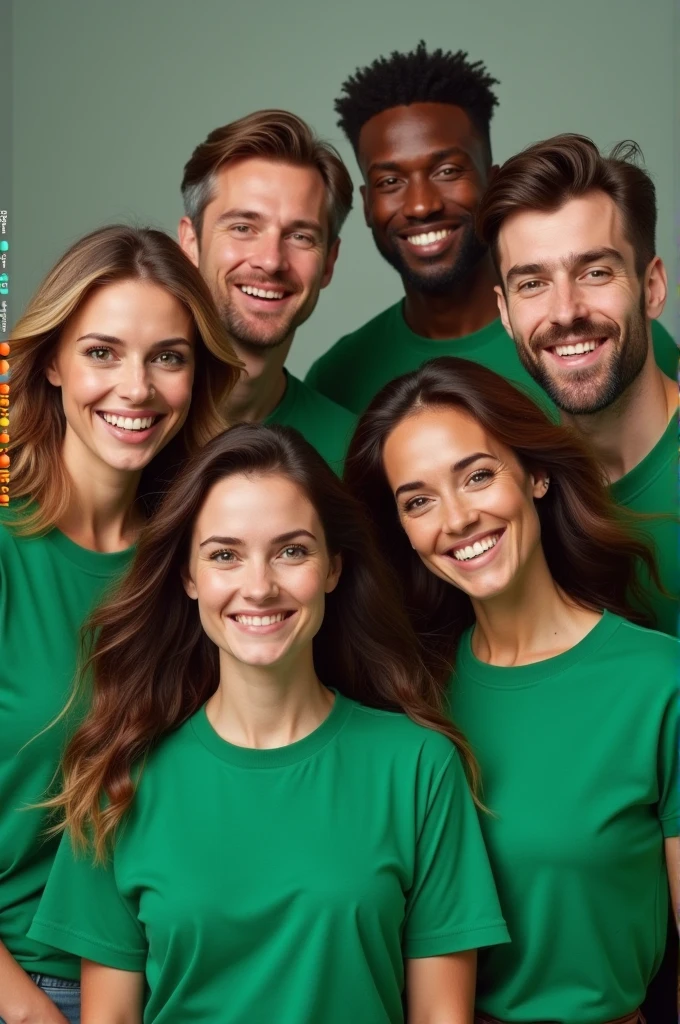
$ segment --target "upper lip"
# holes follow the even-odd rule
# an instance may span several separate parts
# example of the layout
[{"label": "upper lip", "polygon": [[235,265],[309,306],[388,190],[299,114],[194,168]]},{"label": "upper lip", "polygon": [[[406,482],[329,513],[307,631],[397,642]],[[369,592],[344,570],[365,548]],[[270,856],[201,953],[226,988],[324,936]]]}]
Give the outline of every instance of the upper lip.
[{"label": "upper lip", "polygon": [[598,342],[603,342],[607,340],[609,336],[599,335],[584,336],[579,336],[561,339],[542,346],[541,349],[551,349],[560,346],[582,344],[593,341]]},{"label": "upper lip", "polygon": [[251,609],[234,611],[227,614],[233,617],[240,616],[248,616],[250,617],[257,616],[261,617],[282,614],[293,613],[295,609],[285,608],[278,608],[274,609]]},{"label": "upper lip", "polygon": [[420,225],[411,227],[398,232],[399,236],[405,239],[426,233],[447,230],[454,230],[459,227],[461,222],[455,222],[424,223]]},{"label": "upper lip", "polygon": [[446,554],[474,544],[476,542],[495,534],[503,532],[505,528],[503,527],[496,527],[498,528],[489,529],[479,532],[478,533],[447,547],[444,553]]},{"label": "upper lip", "polygon": [[129,418],[144,418],[160,416],[164,414],[156,410],[145,409],[139,410],[122,410],[96,409],[95,411],[98,413]]}]

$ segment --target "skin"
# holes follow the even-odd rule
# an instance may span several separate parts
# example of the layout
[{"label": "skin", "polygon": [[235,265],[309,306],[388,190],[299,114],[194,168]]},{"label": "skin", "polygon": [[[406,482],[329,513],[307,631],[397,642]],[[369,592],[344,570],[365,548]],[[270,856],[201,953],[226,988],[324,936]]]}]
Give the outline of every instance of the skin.
[{"label": "skin", "polygon": [[[295,742],[319,726],[330,711],[334,696],[321,685],[313,669],[312,642],[322,623],[326,595],[336,587],[341,571],[340,557],[329,554],[319,516],[305,495],[290,480],[277,474],[257,475],[234,474],[213,485],[196,519],[184,585],[189,598],[197,601],[202,627],[220,650],[220,685],[206,707],[213,728],[224,739],[241,747],[272,748]],[[475,950],[459,954],[406,962],[411,1020],[414,1024],[472,1024],[476,960]],[[82,976],[82,1024],[141,1024],[144,986],[143,973],[120,971],[84,960]],[[284,621],[268,625],[239,623],[236,616],[269,616],[285,612]]]},{"label": "skin", "polygon": [[[205,277],[238,354],[246,366],[246,376],[228,399],[231,418],[256,421],[264,418],[276,407],[286,389],[283,367],[297,328],[309,318],[319,299],[320,291],[330,283],[339,249],[339,240],[330,243],[326,187],[319,170],[257,158],[232,161],[217,172],[214,196],[205,209],[200,238],[188,217],[181,218],[178,234],[181,247]],[[242,286],[253,286],[275,294],[281,298],[259,298],[243,293]]]},{"label": "skin", "polygon": [[[419,103],[387,109],[369,120],[361,129],[357,156],[365,184],[361,187],[365,218],[380,252],[399,271],[405,291],[404,317],[414,332],[426,338],[447,339],[464,336],[484,327],[497,316],[493,291],[496,278],[489,255],[474,235],[474,219],[483,191],[496,169],[489,164],[487,146],[462,108],[442,103]],[[431,231],[447,231],[446,237],[425,246],[414,245],[412,239]]]},{"label": "skin", "polygon": [[[498,307],[506,330],[513,338],[523,365],[560,407],[563,421],[589,436],[613,483],[640,462],[661,438],[677,405],[677,386],[655,365],[650,322],[662,313],[667,293],[666,273],[662,261],[656,256],[638,277],[634,248],[626,237],[622,217],[612,198],[596,190],[550,212],[527,211],[514,214],[502,224],[498,244],[502,286],[497,288]],[[596,343],[594,351],[569,356],[557,353],[556,346]]]},{"label": "skin", "polygon": [[[191,318],[179,301],[160,287],[147,281],[131,280],[103,286],[89,296],[63,330],[53,359],[45,372],[51,384],[61,389],[66,425],[62,456],[74,486],[74,500],[58,527],[80,546],[97,551],[121,551],[135,542],[140,523],[131,510],[142,470],[182,427],[189,410],[194,369],[194,344]],[[66,1024],[66,1019],[0,943],[0,1016],[9,1024]],[[103,410],[133,417],[148,414],[160,417],[152,429],[135,434],[107,426],[98,413]],[[110,340],[93,339],[92,334],[106,335]]]}]

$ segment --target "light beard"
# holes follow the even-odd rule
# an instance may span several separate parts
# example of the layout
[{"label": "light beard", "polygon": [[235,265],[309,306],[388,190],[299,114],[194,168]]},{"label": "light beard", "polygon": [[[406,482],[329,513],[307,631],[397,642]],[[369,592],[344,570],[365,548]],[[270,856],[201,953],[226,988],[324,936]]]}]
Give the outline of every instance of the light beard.
[{"label": "light beard", "polygon": [[[461,240],[453,265],[435,266],[442,258],[438,256],[431,257],[430,262],[433,269],[429,272],[421,272],[413,268],[405,259],[397,245],[385,242],[377,236],[376,232],[372,229],[373,239],[380,254],[399,274],[405,286],[425,295],[435,297],[446,296],[469,277],[487,253],[489,248],[477,238],[472,220],[461,226]],[[423,223],[423,229],[428,225]]]},{"label": "light beard", "polygon": [[604,331],[590,320],[577,321],[568,328],[554,328],[533,340],[537,347],[543,348],[547,339],[551,346],[559,343],[562,338],[574,339],[580,337],[588,338],[605,336],[619,343],[608,368],[605,379],[595,392],[590,382],[601,372],[599,367],[571,371],[569,383],[563,383],[554,377],[532,350],[528,350],[513,330],[513,336],[520,361],[527,371],[560,410],[571,415],[590,415],[600,412],[614,404],[627,390],[640,374],[647,359],[648,343],[647,323],[643,297],[642,306],[630,314],[619,334],[613,334],[609,324]]},{"label": "light beard", "polygon": [[[234,307],[221,302],[218,306],[220,318],[228,333],[235,343],[251,353],[261,356],[270,350],[274,350],[286,343],[298,325],[295,322],[295,312],[284,322],[279,324],[274,333],[259,329],[256,323],[243,317]],[[261,318],[264,323],[275,318],[265,314]]]}]

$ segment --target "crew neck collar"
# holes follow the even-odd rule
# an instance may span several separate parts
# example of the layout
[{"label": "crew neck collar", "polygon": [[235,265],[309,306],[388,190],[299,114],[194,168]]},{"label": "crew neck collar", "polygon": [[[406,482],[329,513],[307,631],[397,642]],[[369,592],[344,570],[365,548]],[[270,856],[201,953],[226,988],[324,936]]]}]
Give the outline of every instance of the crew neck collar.
[{"label": "crew neck collar", "polygon": [[282,417],[289,416],[296,402],[299,392],[300,381],[296,378],[284,367],[283,370],[286,382],[285,390],[279,402],[271,412],[264,420],[264,425],[277,421]]},{"label": "crew neck collar", "polygon": [[[486,326],[475,332],[452,339],[430,339],[416,333],[409,327],[404,314],[404,298],[392,307],[402,330],[411,346],[434,351],[439,346],[464,342],[467,348],[484,345],[498,334],[499,330],[505,332],[499,317],[493,320]],[[507,342],[512,343],[509,337]]]},{"label": "crew neck collar", "polygon": [[478,683],[485,686],[499,689],[522,688],[534,685],[568,671],[602,647],[619,628],[623,620],[617,615],[605,610],[599,622],[576,644],[568,650],[551,658],[525,665],[509,667],[491,665],[481,661],[472,653],[471,640],[474,627],[469,628],[462,637],[457,651],[455,668],[460,674],[473,679]]},{"label": "crew neck collar", "polygon": [[654,481],[664,470],[670,460],[677,461],[678,423],[678,416],[677,411],[671,418],[665,431],[655,445],[641,461],[631,470],[621,478],[610,485],[610,492],[613,498],[620,504],[628,504],[641,492],[651,485]]},{"label": "crew neck collar", "polygon": [[331,688],[336,697],[329,713],[319,726],[306,736],[296,742],[280,747],[265,749],[237,746],[221,738],[208,720],[205,704],[190,720],[190,724],[198,741],[214,755],[222,760],[238,767],[256,769],[285,767],[306,760],[322,749],[336,736],[347,720],[355,703]]}]

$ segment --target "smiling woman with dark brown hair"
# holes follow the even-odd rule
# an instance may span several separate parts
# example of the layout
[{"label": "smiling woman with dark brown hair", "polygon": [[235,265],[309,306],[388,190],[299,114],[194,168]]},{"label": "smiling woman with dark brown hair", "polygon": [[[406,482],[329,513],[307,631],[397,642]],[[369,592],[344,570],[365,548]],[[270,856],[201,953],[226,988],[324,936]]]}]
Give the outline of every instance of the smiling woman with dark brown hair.
[{"label": "smiling woman with dark brown hair", "polygon": [[585,443],[566,428],[554,424],[523,394],[494,372],[467,360],[443,357],[387,385],[362,417],[346,463],[346,481],[368,508],[378,529],[382,549],[401,579],[411,618],[433,671],[452,674],[450,696],[452,715],[467,737],[480,765],[483,801],[491,812],[481,820],[512,943],[479,952],[477,1010],[479,1022],[561,1021],[565,1024],[599,1024],[616,1019],[632,1024],[665,950],[669,879],[677,907],[679,811],[677,781],[677,640],[638,626],[644,601],[636,571],[640,565],[658,582],[652,553],[625,529]]},{"label": "smiling woman with dark brown hair", "polygon": [[477,947],[507,940],[463,767],[476,777],[467,745],[441,709],[443,695],[421,663],[417,642],[363,514],[319,454],[293,429],[242,423],[211,442],[188,465],[145,532],[129,577],[91,620],[93,707],[65,753],[65,789],[52,803],[65,811],[67,831],[30,936],[83,957],[82,1024],[182,1024],[190,1019],[236,1024],[265,1020],[286,1024],[402,1024],[404,985],[410,1024],[470,1024]]},{"label": "smiling woman with dark brown hair", "polygon": [[61,1024],[78,1019],[78,962],[26,937],[57,846],[44,840],[45,815],[34,807],[52,781],[71,726],[64,717],[52,729],[45,728],[63,708],[75,668],[79,628],[92,607],[129,562],[139,529],[178,464],[226,426],[218,407],[237,379],[239,366],[202,277],[169,236],[154,230],[109,226],[78,240],[51,270],[11,334],[11,504],[0,509],[0,845],[0,1020]]}]

